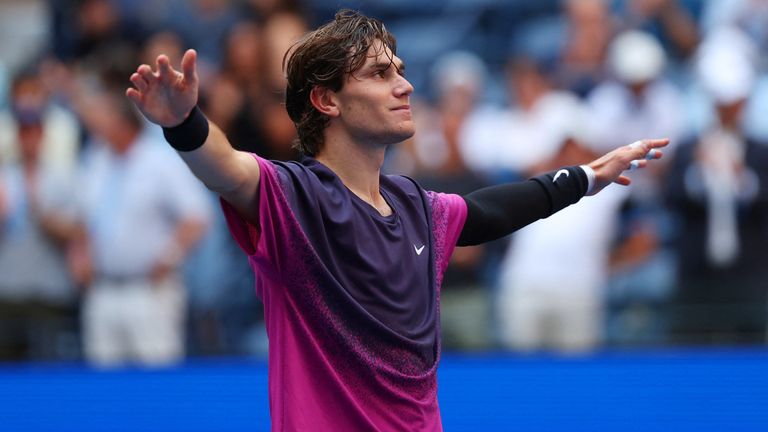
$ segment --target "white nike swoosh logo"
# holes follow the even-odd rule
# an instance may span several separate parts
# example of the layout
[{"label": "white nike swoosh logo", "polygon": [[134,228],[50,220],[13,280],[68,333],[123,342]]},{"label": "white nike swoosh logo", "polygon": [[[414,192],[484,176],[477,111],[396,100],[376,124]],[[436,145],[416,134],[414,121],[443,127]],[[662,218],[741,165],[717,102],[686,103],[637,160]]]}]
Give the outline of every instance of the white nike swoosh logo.
[{"label": "white nike swoosh logo", "polygon": [[558,171],[557,172],[552,181],[553,183],[556,182],[559,177],[563,174],[565,174],[566,177],[569,177],[569,171],[568,171],[565,169],[561,169]]},{"label": "white nike swoosh logo", "polygon": [[425,247],[425,245],[422,245],[422,246],[418,248],[414,245],[414,248],[417,255],[421,255],[421,254]]}]

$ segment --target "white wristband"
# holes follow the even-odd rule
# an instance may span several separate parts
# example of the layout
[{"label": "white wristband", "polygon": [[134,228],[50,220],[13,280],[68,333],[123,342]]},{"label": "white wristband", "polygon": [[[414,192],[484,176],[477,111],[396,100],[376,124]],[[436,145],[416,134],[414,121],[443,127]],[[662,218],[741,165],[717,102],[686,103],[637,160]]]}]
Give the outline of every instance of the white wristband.
[{"label": "white wristband", "polygon": [[593,189],[596,181],[596,177],[595,173],[593,169],[586,165],[582,165],[579,167],[583,170],[587,177],[588,181],[588,185],[587,190],[585,195],[587,195],[592,192]]}]

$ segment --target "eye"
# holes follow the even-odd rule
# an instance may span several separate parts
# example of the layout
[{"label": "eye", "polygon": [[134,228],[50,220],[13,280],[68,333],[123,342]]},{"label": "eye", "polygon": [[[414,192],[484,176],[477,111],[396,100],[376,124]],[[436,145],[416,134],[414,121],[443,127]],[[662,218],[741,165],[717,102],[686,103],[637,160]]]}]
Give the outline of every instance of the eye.
[{"label": "eye", "polygon": [[386,74],[386,69],[380,69],[376,71],[375,75],[381,78],[385,78]]}]

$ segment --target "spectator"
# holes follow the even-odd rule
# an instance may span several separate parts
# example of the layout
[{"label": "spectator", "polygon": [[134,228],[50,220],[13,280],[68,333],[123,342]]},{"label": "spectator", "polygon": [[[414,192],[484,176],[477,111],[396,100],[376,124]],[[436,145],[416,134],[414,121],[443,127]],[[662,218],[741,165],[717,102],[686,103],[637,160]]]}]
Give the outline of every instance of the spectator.
[{"label": "spectator", "polygon": [[84,122],[97,142],[86,156],[80,187],[80,209],[82,228],[73,249],[73,268],[78,279],[88,285],[83,298],[83,334],[86,359],[99,366],[111,366],[132,362],[149,365],[169,364],[181,359],[184,349],[185,292],[178,273],[182,261],[204,232],[210,211],[204,191],[170,150],[143,129],[143,123],[126,99],[113,94],[99,94],[88,98],[79,105]]},{"label": "spectator", "polygon": [[[0,276],[0,358],[29,359],[48,359],[72,357],[72,349],[66,350],[66,344],[74,339],[75,325],[73,318],[75,299],[72,281],[66,267],[65,247],[73,228],[73,192],[69,172],[43,158],[45,126],[43,107],[25,105],[17,98],[13,108],[18,158],[0,166]],[[23,74],[16,82],[17,87],[27,85],[35,77]]]},{"label": "spectator", "polygon": [[302,14],[304,9],[304,1],[300,0],[247,0],[243,2],[244,14],[249,18],[261,23],[268,21],[275,13],[288,12]]},{"label": "spectator", "polygon": [[233,27],[225,40],[223,60],[219,72],[203,90],[204,105],[208,115],[217,122],[236,148],[268,155],[275,158],[286,157],[285,144],[272,146],[264,132],[269,126],[265,124],[261,109],[262,101],[267,99],[270,93],[265,84],[265,72],[262,31],[256,23],[244,20]]},{"label": "spectator", "polygon": [[172,64],[176,65],[180,65],[183,47],[183,42],[181,38],[178,34],[171,31],[160,31],[150,36],[143,44],[140,54],[141,62],[149,64],[157,55],[164,54],[168,56]]},{"label": "spectator", "polygon": [[137,60],[136,53],[147,32],[141,22],[123,15],[114,0],[81,0],[74,2],[55,1],[51,2],[53,25],[51,36],[51,44],[56,58],[69,66],[81,66],[87,70],[99,69],[101,79],[113,83],[122,82],[127,64],[134,64]]},{"label": "spectator", "polygon": [[42,143],[39,156],[44,164],[55,169],[60,172],[70,172],[75,169],[79,146],[79,127],[76,117],[69,111],[51,102],[49,92],[36,72],[31,70],[20,73],[16,76],[11,84],[10,98],[11,110],[0,113],[0,162],[20,163],[20,158],[17,132],[20,126],[19,121],[28,117],[41,120]]},{"label": "spectator", "polygon": [[[664,333],[662,305],[668,301],[673,283],[673,266],[668,246],[669,228],[668,218],[662,203],[666,162],[662,162],[633,176],[634,185],[622,211],[622,247],[612,255],[614,273],[610,281],[608,320],[612,328],[609,334],[611,342],[636,343],[640,340],[660,341]],[[607,64],[613,78],[600,84],[588,97],[590,134],[596,149],[608,149],[615,145],[616,140],[629,139],[639,133],[670,138],[670,147],[674,148],[688,132],[682,93],[665,76],[667,57],[660,43],[650,34],[635,30],[620,33],[611,43],[608,50]],[[651,316],[648,320],[640,321],[632,318],[641,314]]]},{"label": "spectator", "polygon": [[251,99],[259,99],[265,85],[266,66],[264,55],[264,43],[261,26],[251,21],[242,21],[233,27],[224,41],[224,49],[223,60],[220,66],[220,73],[227,76],[243,89],[246,96]]},{"label": "spectator", "polygon": [[604,62],[608,46],[614,31],[615,22],[610,13],[606,0],[565,0],[563,9],[566,31],[562,41],[564,46],[560,55],[557,74],[557,80],[561,85],[577,94],[581,97],[585,97],[594,87],[605,79]]},{"label": "spectator", "polygon": [[765,25],[768,20],[768,3],[762,1],[748,0],[733,0],[726,2],[705,2],[701,17],[701,27],[705,35],[718,29],[722,26],[733,26],[738,27],[747,34],[763,49],[768,41],[768,30]]},{"label": "spectator", "polygon": [[543,65],[532,58],[524,56],[510,58],[507,69],[507,85],[511,107],[500,111],[483,110],[469,118],[461,131],[461,146],[462,156],[470,168],[490,178],[497,178],[501,175],[520,175],[533,165],[549,157],[555,149],[559,147],[561,136],[556,131],[556,123],[560,121],[562,111],[579,102],[573,94],[555,88],[551,78]]},{"label": "spectator", "polygon": [[[189,322],[188,355],[230,355],[234,354],[266,356],[266,334],[264,330],[262,305],[254,294],[254,276],[248,262],[237,245],[232,242],[222,212],[213,212],[210,226],[200,243],[186,261],[183,271],[185,283],[189,294]],[[209,192],[209,199],[212,205],[218,205],[218,198]]]},{"label": "spectator", "polygon": [[[700,25],[705,36],[718,30],[722,27],[736,27],[748,35],[761,53],[768,51],[768,2],[749,0],[734,0],[726,2],[705,2]],[[768,77],[764,72],[768,63],[768,58],[763,54],[758,59],[757,69],[763,72],[753,87],[753,91],[743,114],[744,131],[760,141],[768,141],[768,123],[764,119],[764,114],[768,108]],[[692,111],[697,108],[701,112],[701,105],[706,105],[702,100],[693,99],[700,106],[692,106]]]},{"label": "spectator", "polygon": [[[602,341],[603,305],[611,252],[616,242],[620,208],[628,193],[626,189],[609,189],[578,206],[574,206],[514,233],[506,255],[502,261],[496,314],[498,318],[500,339],[504,347],[524,351],[551,349],[562,352],[582,352],[596,348]],[[526,175],[553,169],[559,166],[579,164],[594,158],[596,153],[585,144],[584,119],[585,113],[581,105],[575,104],[568,110],[561,111],[562,117],[559,124],[553,124],[562,144],[537,164],[527,167]]]},{"label": "spectator", "polygon": [[662,41],[673,62],[680,63],[694,53],[699,42],[699,32],[696,22],[694,11],[688,7],[691,2],[684,4],[677,0],[623,0],[618,2],[619,12],[623,19],[624,28],[646,31],[652,33]]},{"label": "spectator", "polygon": [[282,91],[287,83],[283,70],[283,57],[295,42],[308,31],[307,24],[302,16],[297,13],[287,11],[272,14],[263,26],[263,60],[265,85],[273,91]]},{"label": "spectator", "polygon": [[231,1],[227,0],[170,0],[170,13],[168,17],[168,23],[173,30],[180,35],[187,45],[197,48],[200,53],[204,73],[214,70],[221,61],[221,44],[230,28],[237,22],[236,12]]},{"label": "spectator", "polygon": [[709,35],[697,53],[697,70],[703,86],[711,96],[717,115],[699,137],[677,149],[668,184],[668,203],[680,222],[675,245],[678,256],[678,278],[674,330],[679,343],[766,343],[766,303],[768,296],[765,258],[768,254],[768,148],[745,135],[742,128],[742,112],[752,90],[756,74],[754,64],[756,52],[753,43],[737,29],[725,27]]},{"label": "spectator", "polygon": [[267,155],[274,155],[275,159],[282,160],[297,159],[297,152],[291,147],[296,135],[295,127],[287,114],[284,104],[284,91],[286,84],[286,80],[282,70],[283,56],[298,39],[307,32],[307,24],[301,16],[293,12],[280,12],[271,15],[263,27],[262,64],[264,68],[263,83],[264,89],[261,100],[255,101],[261,123],[263,136],[268,150]]},{"label": "spectator", "polygon": [[608,50],[607,63],[613,79],[604,81],[589,94],[587,100],[590,111],[588,119],[591,127],[591,138],[600,151],[614,147],[616,142],[621,142],[640,133],[669,137],[672,143],[679,141],[686,131],[686,123],[683,115],[682,96],[679,90],[663,76],[666,59],[662,46],[651,34],[635,31],[630,31],[618,35],[611,43]]}]

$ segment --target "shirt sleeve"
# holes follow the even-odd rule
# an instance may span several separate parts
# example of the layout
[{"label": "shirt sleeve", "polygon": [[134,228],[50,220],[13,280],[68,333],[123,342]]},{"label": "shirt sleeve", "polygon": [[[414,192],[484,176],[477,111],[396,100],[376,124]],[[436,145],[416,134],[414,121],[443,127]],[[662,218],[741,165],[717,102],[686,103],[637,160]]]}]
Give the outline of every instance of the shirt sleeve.
[{"label": "shirt sleeve", "polygon": [[220,199],[221,206],[230,232],[242,250],[251,257],[273,261],[280,255],[279,249],[296,234],[297,225],[290,222],[294,220],[284,191],[282,187],[278,170],[274,164],[254,154],[260,168],[260,179],[258,191],[258,224],[252,224],[245,220],[235,208],[224,199]]},{"label": "shirt sleeve", "polygon": [[432,225],[434,241],[435,258],[439,275],[443,274],[448,265],[450,257],[455,247],[464,225],[467,215],[467,204],[461,196],[454,194],[448,194],[428,191],[427,194],[432,213]]}]

